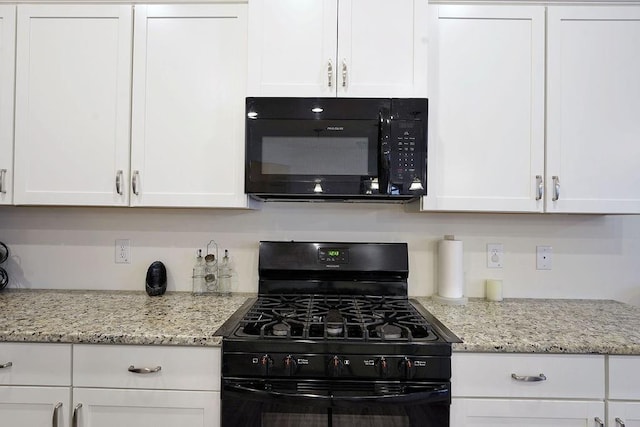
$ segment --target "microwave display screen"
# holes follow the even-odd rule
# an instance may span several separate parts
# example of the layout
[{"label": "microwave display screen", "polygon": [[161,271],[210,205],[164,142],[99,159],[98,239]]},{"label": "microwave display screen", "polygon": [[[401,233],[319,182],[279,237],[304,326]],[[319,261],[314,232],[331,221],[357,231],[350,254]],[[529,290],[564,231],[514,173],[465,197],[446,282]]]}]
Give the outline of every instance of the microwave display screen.
[{"label": "microwave display screen", "polygon": [[314,175],[318,176],[331,175],[376,175],[375,169],[377,165],[370,165],[369,142],[368,137],[333,137],[299,136],[292,137],[278,136],[263,136],[262,141],[262,175]]}]

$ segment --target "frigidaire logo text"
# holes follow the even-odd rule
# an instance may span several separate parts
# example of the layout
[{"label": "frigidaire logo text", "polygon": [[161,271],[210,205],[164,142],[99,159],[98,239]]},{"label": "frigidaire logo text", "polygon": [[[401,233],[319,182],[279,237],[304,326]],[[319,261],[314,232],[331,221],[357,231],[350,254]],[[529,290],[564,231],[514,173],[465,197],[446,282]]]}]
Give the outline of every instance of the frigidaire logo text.
[{"label": "frigidaire logo text", "polygon": [[331,126],[327,127],[327,130],[332,131],[343,131],[344,129],[344,127],[338,126]]}]

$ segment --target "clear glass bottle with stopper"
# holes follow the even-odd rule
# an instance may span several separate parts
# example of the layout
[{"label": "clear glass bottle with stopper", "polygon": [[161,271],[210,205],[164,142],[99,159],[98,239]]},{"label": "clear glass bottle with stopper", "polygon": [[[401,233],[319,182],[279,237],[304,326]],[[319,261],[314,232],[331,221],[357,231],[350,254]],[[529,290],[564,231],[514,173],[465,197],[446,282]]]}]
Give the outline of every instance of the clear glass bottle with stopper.
[{"label": "clear glass bottle with stopper", "polygon": [[233,267],[230,259],[229,254],[227,249],[225,249],[225,253],[220,265],[219,278],[219,291],[218,291],[220,295],[228,295],[231,293],[232,281],[234,274]]},{"label": "clear glass bottle with stopper", "polygon": [[205,277],[206,287],[208,292],[218,292],[218,267],[219,269],[218,260],[219,260],[218,253],[218,247],[217,243],[213,239],[207,244],[206,251],[207,253],[204,258],[205,262]]},{"label": "clear glass bottle with stopper", "polygon": [[202,256],[202,250],[198,248],[196,260],[193,270],[193,286],[192,293],[195,295],[201,295],[207,292],[207,288],[205,278],[205,262]]}]

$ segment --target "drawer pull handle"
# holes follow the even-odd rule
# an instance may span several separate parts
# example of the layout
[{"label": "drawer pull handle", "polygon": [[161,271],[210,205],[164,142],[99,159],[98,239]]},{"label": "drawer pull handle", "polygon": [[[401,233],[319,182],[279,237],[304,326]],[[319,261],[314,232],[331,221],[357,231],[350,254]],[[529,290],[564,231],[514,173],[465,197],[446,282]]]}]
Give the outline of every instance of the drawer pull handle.
[{"label": "drawer pull handle", "polygon": [[133,373],[140,374],[147,374],[159,372],[161,370],[161,366],[158,366],[154,368],[135,368],[134,365],[130,365],[132,366],[129,366],[128,371]]},{"label": "drawer pull handle", "polygon": [[58,427],[59,413],[60,408],[64,405],[60,402],[58,402],[55,406],[53,412],[52,423],[52,427]]},{"label": "drawer pull handle", "polygon": [[74,409],[72,417],[72,427],[78,427],[78,415],[79,409],[83,406],[82,403],[78,403]]},{"label": "drawer pull handle", "polygon": [[622,418],[616,417],[615,419],[616,425],[619,425],[621,427],[625,427],[625,423],[620,419]]},{"label": "drawer pull handle", "polygon": [[0,365],[0,369],[8,368],[12,366],[12,362],[8,362]]},{"label": "drawer pull handle", "polygon": [[547,377],[543,374],[542,373],[537,376],[521,376],[517,375],[514,373],[512,373],[511,376],[514,380],[518,381],[529,382],[536,382],[543,381],[547,380]]},{"label": "drawer pull handle", "polygon": [[595,417],[594,420],[597,424],[600,427],[604,427],[604,423],[601,418],[597,417]]}]

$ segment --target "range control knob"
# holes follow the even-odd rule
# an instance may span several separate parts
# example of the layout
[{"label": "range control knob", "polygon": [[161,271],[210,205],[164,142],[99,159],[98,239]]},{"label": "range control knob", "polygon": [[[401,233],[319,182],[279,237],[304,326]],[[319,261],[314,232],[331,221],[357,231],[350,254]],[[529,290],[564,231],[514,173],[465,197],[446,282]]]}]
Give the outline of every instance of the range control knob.
[{"label": "range control knob", "polygon": [[287,376],[291,376],[296,373],[297,369],[297,363],[295,358],[291,355],[287,355],[283,360],[284,371],[284,375]]},{"label": "range control knob", "polygon": [[340,376],[342,373],[344,365],[343,361],[337,356],[334,356],[334,357],[330,359],[329,366],[328,365],[329,374],[330,376],[335,377]]},{"label": "range control knob", "polygon": [[261,356],[259,360],[260,370],[262,375],[269,375],[270,372],[273,365],[273,360],[268,354],[264,354],[266,355]]},{"label": "range control knob", "polygon": [[401,374],[404,378],[409,379],[413,378],[416,372],[416,368],[414,363],[415,362],[408,358],[409,357],[404,357],[399,363],[399,370]]},{"label": "range control knob", "polygon": [[376,371],[380,377],[385,378],[388,376],[389,371],[388,366],[388,361],[384,358],[386,357],[379,357],[375,362],[375,367]]}]

